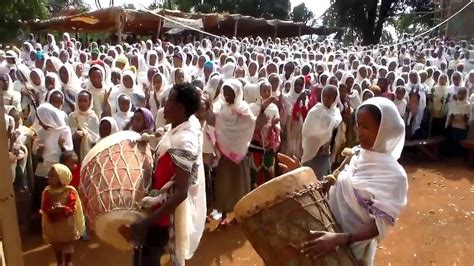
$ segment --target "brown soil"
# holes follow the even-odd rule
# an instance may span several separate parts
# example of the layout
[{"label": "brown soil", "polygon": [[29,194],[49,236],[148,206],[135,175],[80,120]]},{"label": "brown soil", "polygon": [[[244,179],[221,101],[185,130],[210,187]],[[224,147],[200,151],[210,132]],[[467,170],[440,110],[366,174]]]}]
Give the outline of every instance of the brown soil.
[{"label": "brown soil", "polygon": [[[376,265],[469,265],[472,261],[471,253],[474,249],[474,170],[466,168],[460,159],[443,160],[436,162],[414,162],[404,163],[406,169],[409,176],[409,194],[408,205],[403,211],[394,228],[383,241],[379,247],[376,257]],[[262,261],[244,237],[238,225],[234,225],[223,231],[220,230],[206,233],[195,256],[187,264],[192,266],[223,265],[240,265],[244,266],[263,265]],[[129,266],[131,261],[130,254],[118,252],[94,239],[89,241],[78,241],[75,246],[76,250],[74,260],[76,266],[100,265]],[[24,238],[24,250],[25,266],[55,265],[52,250],[42,242],[40,236]]]}]

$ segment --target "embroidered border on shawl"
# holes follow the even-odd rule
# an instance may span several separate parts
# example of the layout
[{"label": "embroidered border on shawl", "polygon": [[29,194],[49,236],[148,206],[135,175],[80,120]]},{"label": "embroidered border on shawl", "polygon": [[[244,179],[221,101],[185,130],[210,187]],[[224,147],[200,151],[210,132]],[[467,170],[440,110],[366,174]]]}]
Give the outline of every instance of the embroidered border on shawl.
[{"label": "embroidered border on shawl", "polygon": [[198,157],[197,155],[188,150],[175,148],[171,148],[167,150],[169,151],[168,152],[171,156],[173,163],[177,166],[186,171],[190,173],[190,180],[192,185],[196,184],[197,180],[198,170],[199,164],[196,162]]},{"label": "embroidered border on shawl", "polygon": [[360,196],[358,192],[354,189],[354,193],[357,199],[358,203],[372,215],[378,218],[387,219],[393,226],[395,223],[395,218],[392,217],[385,212],[379,209],[372,205],[370,201],[366,200]]}]

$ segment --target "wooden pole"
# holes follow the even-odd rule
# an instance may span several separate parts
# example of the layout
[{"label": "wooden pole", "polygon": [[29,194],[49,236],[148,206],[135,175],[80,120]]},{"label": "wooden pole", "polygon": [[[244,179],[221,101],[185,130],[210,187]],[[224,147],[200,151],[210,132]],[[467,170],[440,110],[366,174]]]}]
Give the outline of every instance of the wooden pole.
[{"label": "wooden pole", "polygon": [[237,37],[238,29],[238,24],[239,20],[238,18],[235,22],[234,27],[234,37]]},{"label": "wooden pole", "polygon": [[122,21],[121,17],[122,15],[122,11],[120,8],[117,13],[116,11],[116,17],[117,35],[118,41],[117,39],[117,44],[121,44],[122,38]]},{"label": "wooden pole", "polygon": [[5,110],[3,101],[0,101],[0,164],[4,170],[0,177],[0,221],[3,240],[4,244],[5,258],[7,266],[23,266],[24,264],[22,254],[22,247],[17,218],[17,214],[15,200],[15,196],[12,182],[13,178],[12,176],[8,149],[7,136],[7,131],[5,119]]},{"label": "wooden pole", "polygon": [[278,24],[275,25],[275,30],[274,39],[276,39],[278,35]]}]

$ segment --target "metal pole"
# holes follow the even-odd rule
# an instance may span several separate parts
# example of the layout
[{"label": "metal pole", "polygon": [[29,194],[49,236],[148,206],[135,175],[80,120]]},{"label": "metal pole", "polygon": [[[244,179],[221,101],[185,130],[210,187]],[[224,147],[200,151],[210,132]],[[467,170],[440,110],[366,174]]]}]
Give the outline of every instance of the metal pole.
[{"label": "metal pole", "polygon": [[3,240],[4,241],[6,265],[11,266],[23,266],[24,264],[22,254],[22,247],[17,218],[17,214],[15,200],[15,196],[12,182],[13,178],[10,169],[10,165],[9,152],[7,140],[7,130],[5,122],[5,110],[3,101],[0,101],[0,164],[4,170],[6,169],[0,177],[1,182],[0,189],[0,221]]}]

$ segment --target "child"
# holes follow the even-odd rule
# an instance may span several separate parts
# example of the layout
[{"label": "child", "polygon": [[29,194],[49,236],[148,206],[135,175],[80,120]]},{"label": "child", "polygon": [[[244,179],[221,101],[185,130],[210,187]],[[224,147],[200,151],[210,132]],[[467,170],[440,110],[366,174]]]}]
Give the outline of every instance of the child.
[{"label": "child", "polygon": [[144,133],[154,133],[155,128],[155,124],[154,119],[152,114],[148,109],[144,108],[138,108],[134,113],[132,119],[131,118],[129,125],[125,128],[129,128],[131,130],[141,134]]},{"label": "child", "polygon": [[401,117],[404,118],[406,113],[407,104],[406,95],[406,90],[404,86],[398,86],[395,91],[396,97],[394,100],[394,102],[399,112]]},{"label": "child", "polygon": [[127,126],[134,114],[131,110],[132,109],[131,98],[125,94],[120,94],[117,98],[117,111],[113,116],[113,117],[116,121],[119,131],[122,131]]},{"label": "child", "polygon": [[449,92],[449,87],[448,76],[444,73],[439,76],[437,85],[434,88],[432,94],[432,112],[431,110],[432,118],[432,127],[431,136],[438,136],[443,135],[445,128],[448,103],[450,97]]},{"label": "child", "polygon": [[276,153],[280,145],[280,133],[281,129],[279,120],[280,118],[279,109],[275,103],[278,102],[277,98],[272,96],[272,86],[266,79],[258,84],[260,95],[260,100],[256,103],[251,104],[250,107],[255,117],[257,117],[257,121],[254,132],[253,139],[250,146],[251,160],[251,183],[253,189],[267,181],[273,179],[275,175],[274,170]]},{"label": "child", "polygon": [[51,168],[48,174],[48,185],[42,194],[41,203],[42,221],[43,237],[47,243],[51,244],[53,248],[56,257],[57,265],[61,265],[72,266],[73,242],[81,237],[84,231],[84,219],[81,202],[78,194],[75,188],[68,185],[71,181],[72,177],[71,171],[64,165],[60,164],[54,164]]},{"label": "child", "polygon": [[322,180],[324,176],[329,175],[331,170],[331,163],[330,142],[333,135],[334,131],[342,121],[341,113],[337,105],[339,102],[339,91],[335,86],[329,85],[324,87],[322,94],[322,103],[319,103],[310,110],[302,128],[303,143],[303,152],[302,163],[306,166],[311,167],[319,180]]},{"label": "child", "polygon": [[364,91],[362,93],[362,102],[364,102],[369,99],[374,97],[374,92],[373,94],[372,90],[368,89],[364,89]]},{"label": "child", "polygon": [[73,186],[76,190],[79,186],[80,182],[80,171],[81,167],[79,159],[77,155],[74,151],[66,151],[61,154],[60,159],[60,164],[62,164],[68,167],[71,172],[72,176],[71,183],[68,185]]},{"label": "child", "polygon": [[463,87],[459,87],[456,94],[457,100],[452,99],[449,103],[448,108],[448,114],[446,124],[446,128],[450,126],[451,128],[451,132],[452,150],[454,154],[459,154],[461,151],[460,142],[466,138],[468,129],[468,125],[470,113],[470,105],[467,96],[467,89]]},{"label": "child", "polygon": [[103,139],[119,131],[118,128],[116,121],[116,120],[111,117],[106,116],[101,119],[99,125],[99,138],[98,142]]},{"label": "child", "polygon": [[286,99],[288,104],[286,110],[288,110],[288,118],[286,124],[286,147],[283,147],[283,152],[288,155],[293,155],[297,157],[297,158],[301,158],[303,152],[301,143],[302,139],[301,130],[305,119],[308,112],[306,105],[307,96],[304,90],[305,81],[303,76],[296,76],[292,81],[290,89],[290,92],[286,95]]},{"label": "child", "polygon": [[34,203],[38,205],[35,206],[39,209],[41,201],[41,193],[47,185],[47,177],[49,169],[58,162],[63,151],[73,151],[72,135],[69,127],[65,124],[62,113],[55,107],[48,103],[42,103],[37,110],[37,117],[40,127],[36,134],[37,137],[33,146],[33,152],[39,159],[35,173],[35,188]]},{"label": "child", "polygon": [[73,133],[73,138],[75,145],[75,150],[82,162],[83,159],[92,147],[97,141],[99,137],[99,120],[96,114],[92,109],[93,105],[92,98],[92,94],[86,90],[82,90],[78,95],[76,99],[75,111],[69,115],[70,128]]}]

